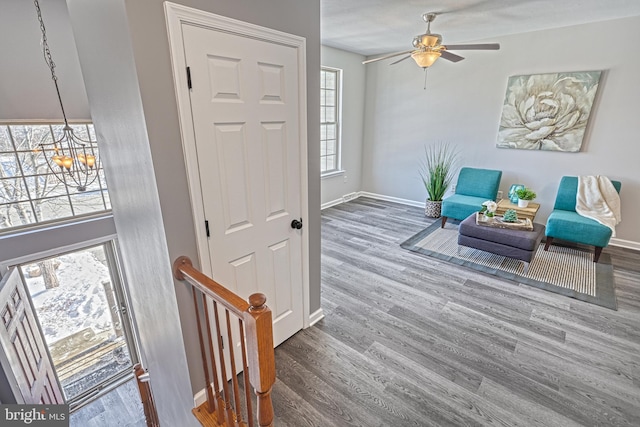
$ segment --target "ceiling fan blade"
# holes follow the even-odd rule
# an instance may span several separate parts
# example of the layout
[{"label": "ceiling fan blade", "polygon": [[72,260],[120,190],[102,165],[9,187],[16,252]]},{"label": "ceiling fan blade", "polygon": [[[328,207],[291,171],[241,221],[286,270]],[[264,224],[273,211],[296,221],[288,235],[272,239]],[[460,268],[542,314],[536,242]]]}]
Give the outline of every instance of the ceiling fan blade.
[{"label": "ceiling fan blade", "polygon": [[445,46],[447,50],[500,50],[500,43],[487,43],[485,44],[473,44],[451,45],[447,45]]},{"label": "ceiling fan blade", "polygon": [[406,56],[398,60],[391,63],[390,65],[394,65],[407,59],[411,57],[411,55],[407,55],[409,56]]},{"label": "ceiling fan blade", "polygon": [[405,54],[411,53],[415,50],[411,50],[405,51],[379,57],[363,61],[364,62],[361,63],[366,64],[386,59]]},{"label": "ceiling fan blade", "polygon": [[451,52],[445,51],[447,50],[442,50],[441,53],[441,58],[448,60],[455,63],[460,61],[464,59],[464,57],[458,55]]}]

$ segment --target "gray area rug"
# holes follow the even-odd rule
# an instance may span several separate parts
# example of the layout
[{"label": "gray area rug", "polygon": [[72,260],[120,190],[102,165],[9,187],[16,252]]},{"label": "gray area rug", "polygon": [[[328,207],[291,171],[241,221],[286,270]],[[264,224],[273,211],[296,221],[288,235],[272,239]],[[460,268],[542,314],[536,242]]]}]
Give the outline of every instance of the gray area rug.
[{"label": "gray area rug", "polygon": [[547,252],[543,250],[545,244],[541,244],[533,260],[530,264],[528,272],[524,273],[524,265],[521,261],[463,246],[457,244],[458,222],[449,220],[443,230],[440,226],[440,221],[435,222],[425,229],[401,244],[402,248],[428,256],[477,270],[489,274],[539,288],[587,302],[616,310],[615,285],[610,255],[603,253],[598,263],[592,263],[593,254],[578,248],[552,245]]}]

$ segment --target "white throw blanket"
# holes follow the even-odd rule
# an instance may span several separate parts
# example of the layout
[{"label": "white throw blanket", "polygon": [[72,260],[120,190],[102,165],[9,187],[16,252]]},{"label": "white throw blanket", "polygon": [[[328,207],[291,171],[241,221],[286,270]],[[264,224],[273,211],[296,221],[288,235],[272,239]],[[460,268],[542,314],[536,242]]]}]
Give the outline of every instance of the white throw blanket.
[{"label": "white throw blanket", "polygon": [[621,222],[620,201],[619,195],[609,178],[602,176],[578,176],[578,186],[576,198],[576,212],[582,216],[593,219],[602,224],[608,227],[612,230],[612,236],[615,236],[615,226]]}]

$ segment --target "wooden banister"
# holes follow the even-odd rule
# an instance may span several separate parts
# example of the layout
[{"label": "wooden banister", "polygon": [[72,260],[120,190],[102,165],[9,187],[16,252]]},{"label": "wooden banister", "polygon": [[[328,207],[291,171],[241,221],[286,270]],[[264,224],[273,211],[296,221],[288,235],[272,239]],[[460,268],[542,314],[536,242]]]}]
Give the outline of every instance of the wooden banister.
[{"label": "wooden banister", "polygon": [[[272,387],[275,382],[275,362],[271,310],[267,307],[265,295],[258,293],[250,295],[248,302],[193,267],[189,258],[182,256],[175,260],[173,266],[174,277],[179,280],[188,282],[192,287],[195,313],[197,318],[199,338],[207,392],[207,402],[193,410],[194,414],[204,426],[253,426],[255,420],[260,427],[273,426],[274,413],[271,398]],[[240,365],[236,365],[235,357],[237,348],[233,336],[230,314],[237,318],[241,354]],[[225,355],[221,329],[222,325],[219,320],[218,308],[223,309],[226,322],[229,361]],[[257,398],[256,413],[254,418],[249,389],[249,384],[254,390]],[[206,328],[202,327],[199,305],[203,303]],[[244,378],[243,384],[238,381],[236,366],[241,366]],[[213,308],[213,326],[207,309],[210,301]],[[240,383],[245,389],[245,393],[240,393]],[[242,414],[243,405],[247,415],[245,419]],[[227,379],[227,369],[232,377]]]},{"label": "wooden banister", "polygon": [[145,370],[140,363],[136,363],[133,368],[137,383],[145,416],[147,427],[159,427],[159,421],[157,412],[149,383],[149,375]]},{"label": "wooden banister", "polygon": [[191,260],[188,257],[182,256],[175,260],[173,266],[174,276],[177,280],[186,281],[216,301],[237,316],[242,317],[244,312],[248,310],[250,306],[245,300],[193,267]]}]

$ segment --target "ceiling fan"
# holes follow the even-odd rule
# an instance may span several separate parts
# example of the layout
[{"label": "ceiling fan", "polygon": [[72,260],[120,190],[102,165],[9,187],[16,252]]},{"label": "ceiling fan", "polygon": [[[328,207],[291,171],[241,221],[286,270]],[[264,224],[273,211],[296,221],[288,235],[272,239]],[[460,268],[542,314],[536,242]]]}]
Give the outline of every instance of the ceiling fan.
[{"label": "ceiling fan", "polygon": [[441,57],[452,62],[458,62],[464,59],[463,57],[453,53],[449,50],[498,50],[500,47],[499,43],[471,44],[449,45],[442,45],[442,36],[439,34],[431,33],[430,26],[438,14],[432,12],[421,15],[423,19],[427,24],[427,29],[425,33],[414,37],[413,42],[414,49],[395,53],[363,61],[363,64],[366,64],[402,55],[406,56],[390,64],[393,65],[412,57],[417,65],[425,69],[433,65],[438,58]]}]

